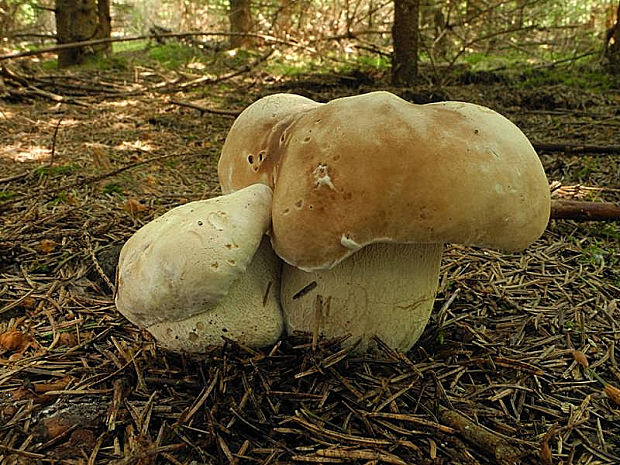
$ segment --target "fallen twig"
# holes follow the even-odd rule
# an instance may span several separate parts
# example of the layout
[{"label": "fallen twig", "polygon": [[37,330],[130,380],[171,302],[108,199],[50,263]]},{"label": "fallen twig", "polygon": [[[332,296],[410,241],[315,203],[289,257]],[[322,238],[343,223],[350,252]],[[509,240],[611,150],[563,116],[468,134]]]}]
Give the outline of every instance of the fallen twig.
[{"label": "fallen twig", "polygon": [[620,220],[620,206],[610,202],[589,202],[566,200],[553,200],[551,204],[551,219],[566,219],[578,221],[616,221]]},{"label": "fallen twig", "polygon": [[610,146],[588,145],[542,143],[534,142],[532,144],[537,151],[544,152],[549,152],[553,153],[557,152],[572,153],[585,153],[608,154],[616,154],[620,153],[620,146]]},{"label": "fallen twig", "polygon": [[496,459],[502,463],[519,463],[522,453],[519,449],[508,442],[508,440],[475,423],[457,411],[448,409],[440,406],[438,412],[439,419],[444,423],[457,430],[464,439],[492,454]]},{"label": "fallen twig", "polygon": [[213,109],[201,106],[190,102],[186,102],[174,100],[168,100],[172,104],[197,110],[201,113],[201,117],[205,113],[206,113],[236,117],[243,111],[241,110],[229,110]]}]

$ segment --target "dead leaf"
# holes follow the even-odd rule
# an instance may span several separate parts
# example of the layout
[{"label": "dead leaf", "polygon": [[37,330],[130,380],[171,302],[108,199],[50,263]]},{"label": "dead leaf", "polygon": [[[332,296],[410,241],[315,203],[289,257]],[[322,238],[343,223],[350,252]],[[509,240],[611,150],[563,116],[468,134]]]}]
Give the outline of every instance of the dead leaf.
[{"label": "dead leaf", "polygon": [[39,249],[42,253],[47,254],[53,252],[58,244],[54,241],[49,239],[45,239],[41,240],[39,245]]},{"label": "dead leaf", "polygon": [[553,454],[548,442],[548,438],[545,436],[542,441],[541,444],[540,454],[542,463],[545,465],[552,465],[553,463]]},{"label": "dead leaf", "polygon": [[615,386],[611,384],[606,384],[604,388],[604,391],[607,396],[616,404],[620,406],[620,389]]},{"label": "dead leaf", "polygon": [[69,375],[67,375],[57,381],[48,383],[32,383],[35,392],[40,394],[42,393],[46,393],[50,391],[64,390],[74,378]]},{"label": "dead leaf", "polygon": [[150,185],[157,185],[158,183],[156,177],[150,174],[148,174],[145,178],[146,182]]},{"label": "dead leaf", "polygon": [[126,201],[125,206],[125,210],[129,212],[132,216],[140,212],[147,211],[148,207],[140,203],[141,202],[135,199],[131,198]]},{"label": "dead leaf", "polygon": [[97,146],[92,146],[91,151],[94,163],[96,167],[101,168],[108,170],[112,167],[108,153],[101,147]]},{"label": "dead leaf", "polygon": [[72,333],[68,332],[62,332],[59,336],[59,342],[58,340],[59,345],[63,346],[72,347],[76,345],[77,345],[77,340],[76,336]]},{"label": "dead leaf", "polygon": [[21,303],[22,307],[26,309],[31,310],[35,309],[36,305],[37,305],[37,301],[35,298],[31,297],[27,297],[23,299]]},{"label": "dead leaf", "polygon": [[8,351],[12,352],[23,353],[31,344],[33,342],[31,336],[20,331],[12,330],[13,331],[8,331],[0,335],[0,347]]},{"label": "dead leaf", "polygon": [[44,439],[51,439],[56,437],[66,432],[72,425],[66,419],[58,417],[52,417],[43,419],[41,429],[40,436]]},{"label": "dead leaf", "polygon": [[583,352],[576,350],[572,350],[572,355],[575,361],[580,365],[585,368],[589,368],[589,363],[587,358]]}]

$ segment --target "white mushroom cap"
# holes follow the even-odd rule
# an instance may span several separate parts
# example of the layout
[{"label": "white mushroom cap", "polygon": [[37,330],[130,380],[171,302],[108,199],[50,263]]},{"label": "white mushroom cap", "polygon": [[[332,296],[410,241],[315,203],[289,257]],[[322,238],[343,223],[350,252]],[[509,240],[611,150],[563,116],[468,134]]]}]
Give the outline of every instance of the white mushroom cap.
[{"label": "white mushroom cap", "polygon": [[[242,336],[229,329],[257,326],[256,331],[252,332],[254,339],[244,336],[244,343],[254,346],[274,342],[279,335],[282,325],[278,299],[273,291],[267,294],[267,288],[277,286],[279,282],[277,260],[268,247],[263,247],[257,263],[252,262],[270,223],[272,193],[270,188],[262,184],[255,184],[232,194],[203,201],[192,202],[173,209],[138,230],[123,247],[119,258],[116,303],[118,310],[134,324],[150,330],[164,345],[190,351],[211,343],[222,343],[221,335],[233,338]],[[188,332],[185,341],[176,330],[166,331],[166,325],[176,325],[189,319],[193,322],[193,336]],[[250,285],[255,293],[249,298],[241,291],[231,291],[234,287],[244,283]],[[264,322],[251,312],[259,304],[262,312],[268,311],[273,314]]]}]

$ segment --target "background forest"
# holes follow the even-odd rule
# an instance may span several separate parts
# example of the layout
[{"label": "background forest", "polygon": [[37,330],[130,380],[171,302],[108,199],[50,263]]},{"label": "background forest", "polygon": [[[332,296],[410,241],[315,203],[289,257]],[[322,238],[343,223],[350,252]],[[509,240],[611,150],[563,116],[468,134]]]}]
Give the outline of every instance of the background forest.
[{"label": "background forest", "polygon": [[[620,463],[620,226],[620,33],[618,0],[143,0],[0,0],[0,464],[127,465],[277,464],[312,463],[457,465],[494,464],[594,465]],[[371,353],[353,354],[339,339],[313,341],[309,334],[292,334],[260,351],[229,341],[199,357],[165,351],[149,333],[129,323],[115,308],[115,271],[121,247],[139,228],[179,205],[219,196],[217,162],[233,120],[249,105],[268,94],[295,93],[322,102],[379,90],[388,91],[415,105],[454,99],[480,104],[507,116],[529,138],[545,169],[552,200],[552,216],[542,237],[520,254],[448,244],[444,251],[433,314],[419,342],[405,354],[378,342]]]}]

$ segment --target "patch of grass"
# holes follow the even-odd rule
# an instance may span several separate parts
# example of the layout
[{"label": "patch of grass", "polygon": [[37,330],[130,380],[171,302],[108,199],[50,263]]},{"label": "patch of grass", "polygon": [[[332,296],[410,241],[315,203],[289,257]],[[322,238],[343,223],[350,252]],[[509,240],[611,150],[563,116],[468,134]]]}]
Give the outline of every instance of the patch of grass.
[{"label": "patch of grass", "polygon": [[312,63],[301,60],[274,60],[265,67],[267,72],[274,75],[293,77],[299,76],[313,71],[314,67]]},{"label": "patch of grass", "polygon": [[108,183],[103,186],[102,192],[105,194],[111,195],[115,194],[122,195],[123,191],[123,190],[122,186],[116,183]]},{"label": "patch of grass", "polygon": [[80,167],[75,163],[69,163],[62,165],[45,165],[38,167],[33,170],[34,174],[40,178],[46,176],[52,176],[69,175],[75,173]]},{"label": "patch of grass", "polygon": [[595,243],[589,244],[583,248],[583,254],[580,258],[580,261],[585,264],[596,265],[600,265],[605,259],[608,254],[608,252],[600,247]]},{"label": "patch of grass", "polygon": [[618,85],[617,79],[594,66],[582,66],[578,69],[556,68],[526,70],[521,76],[521,86],[528,88],[538,88],[542,86],[556,85],[560,84],[586,91],[602,92],[607,91]]},{"label": "patch of grass", "polygon": [[112,44],[113,53],[129,53],[143,51],[148,47],[149,43],[149,39],[143,39],[141,40],[132,41],[126,42],[117,42]]},{"label": "patch of grass", "polygon": [[32,269],[32,272],[35,273],[49,273],[50,271],[50,269],[48,265],[47,264],[39,263],[35,263],[35,264]]},{"label": "patch of grass", "polygon": [[603,239],[617,243],[620,243],[620,226],[613,222],[601,222],[593,225],[591,229],[596,236],[601,236]]},{"label": "patch of grass", "polygon": [[158,45],[150,49],[147,54],[148,58],[157,62],[163,67],[171,69],[175,69],[191,62],[200,61],[201,55],[200,50],[177,43],[172,42],[166,44]]},{"label": "patch of grass", "polygon": [[67,191],[63,190],[57,194],[49,203],[50,205],[54,205],[63,204],[67,203]]},{"label": "patch of grass", "polygon": [[598,157],[587,157],[582,159],[583,161],[583,165],[577,172],[578,179],[582,182],[586,181],[591,175],[599,170],[600,166],[600,161]]},{"label": "patch of grass", "polygon": [[42,70],[49,71],[56,70],[58,67],[58,63],[57,59],[51,59],[53,60],[49,60],[41,62],[40,66]]},{"label": "patch of grass", "polygon": [[8,191],[0,191],[0,201],[8,200],[17,196],[17,193],[16,192],[7,190]]}]

